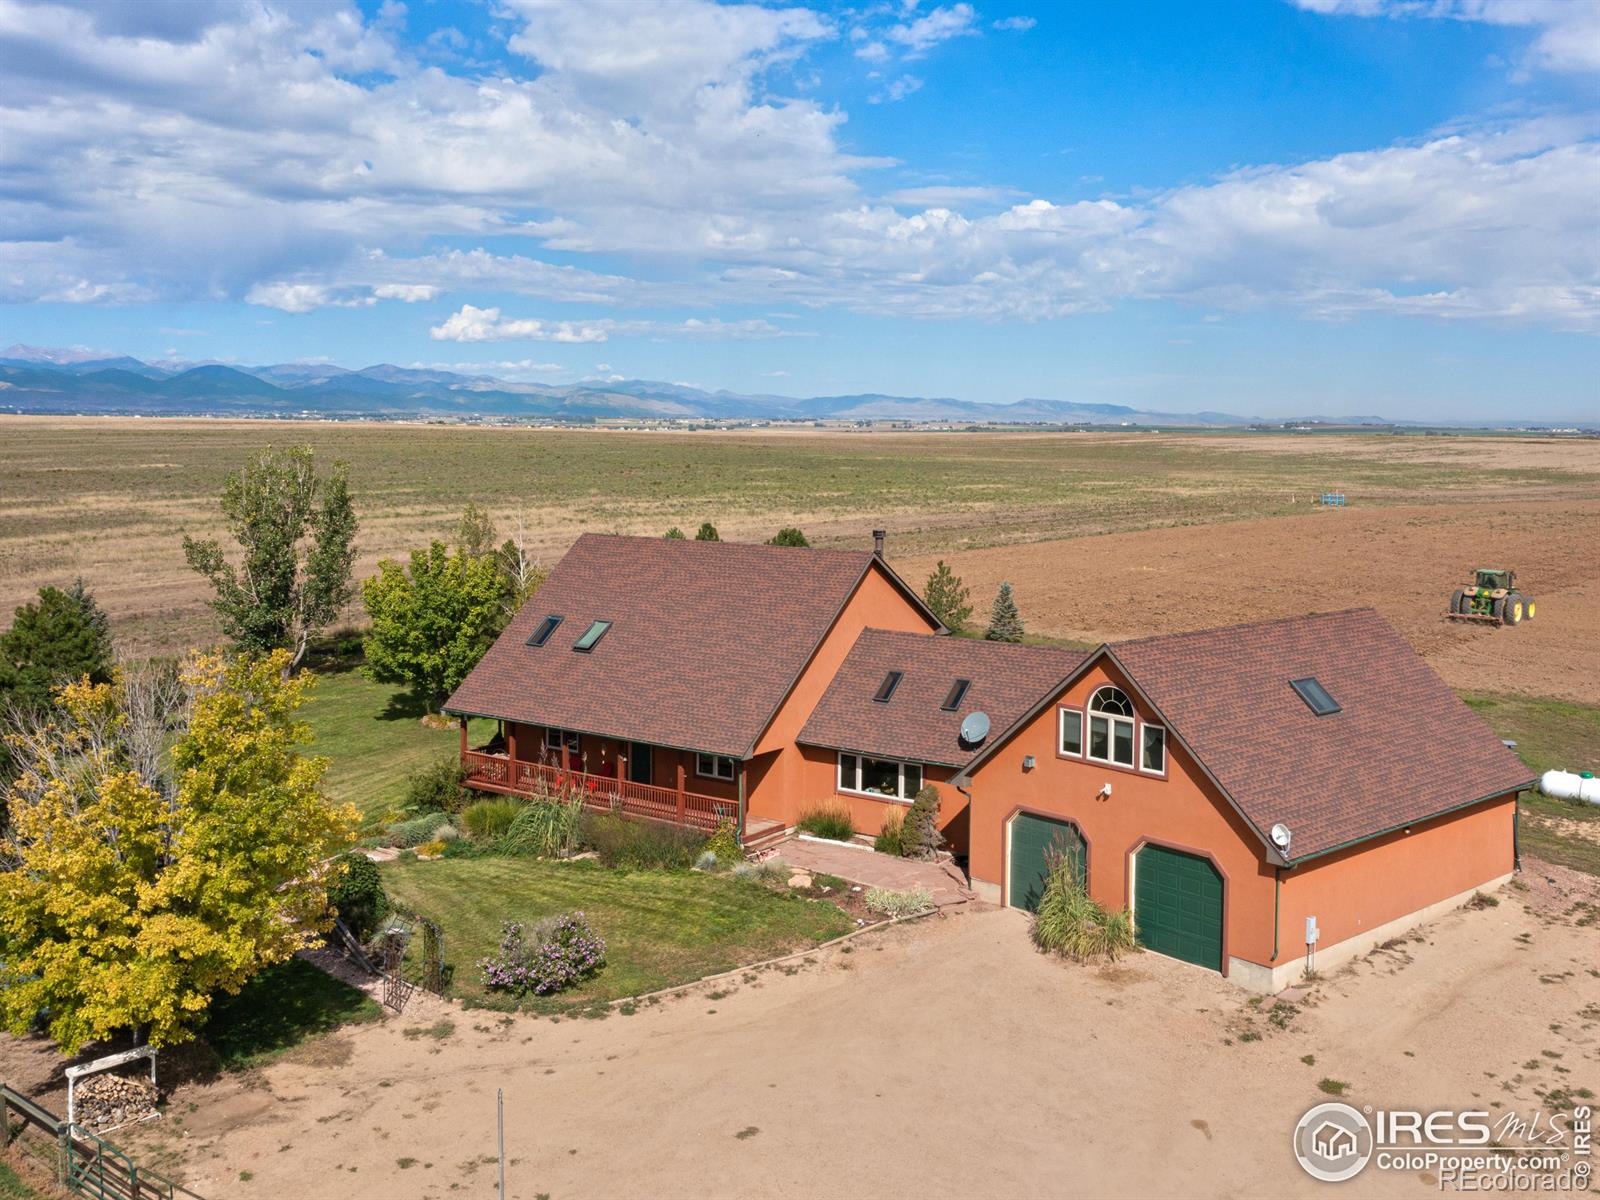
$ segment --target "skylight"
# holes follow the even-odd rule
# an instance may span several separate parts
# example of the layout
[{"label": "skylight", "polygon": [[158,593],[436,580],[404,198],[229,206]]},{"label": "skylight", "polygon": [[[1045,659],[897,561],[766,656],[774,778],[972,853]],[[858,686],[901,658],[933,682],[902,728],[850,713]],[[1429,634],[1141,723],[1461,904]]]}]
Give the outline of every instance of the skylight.
[{"label": "skylight", "polygon": [[889,701],[903,678],[903,673],[899,671],[889,671],[873,698],[875,702],[885,703]]},{"label": "skylight", "polygon": [[526,644],[531,647],[542,647],[549,639],[564,618],[559,615],[547,615],[527,639]]},{"label": "skylight", "polygon": [[970,686],[971,681],[967,679],[956,679],[941,707],[942,711],[956,711],[961,704]]},{"label": "skylight", "polygon": [[595,620],[573,646],[575,652],[590,653],[611,627],[612,622],[607,620]]},{"label": "skylight", "polygon": [[1303,677],[1289,681],[1291,686],[1314,714],[1320,717],[1333,714],[1342,711],[1339,704],[1315,677]]}]

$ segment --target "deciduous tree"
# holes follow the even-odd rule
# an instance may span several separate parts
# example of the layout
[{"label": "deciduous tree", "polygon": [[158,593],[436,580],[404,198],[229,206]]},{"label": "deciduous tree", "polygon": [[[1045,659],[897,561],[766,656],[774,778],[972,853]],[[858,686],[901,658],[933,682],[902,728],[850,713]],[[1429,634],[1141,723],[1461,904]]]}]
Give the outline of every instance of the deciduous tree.
[{"label": "deciduous tree", "polygon": [[139,712],[129,700],[127,679],[69,684],[58,693],[58,714],[14,735],[22,770],[11,790],[14,825],[0,852],[13,868],[0,874],[0,1023],[19,1035],[41,1016],[64,1054],[133,1027],[158,1046],[192,1038],[217,992],[235,993],[258,970],[289,957],[329,926],[331,915],[319,865],[355,835],[356,812],[334,807],[318,788],[327,761],[299,753],[310,732],[296,717],[313,677],[286,678],[290,654],[281,650],[263,658],[206,656],[191,660],[181,674],[187,702],[169,758],[155,767],[137,748]]},{"label": "deciduous tree", "polygon": [[333,621],[350,597],[356,523],[345,466],[339,462],[325,479],[317,476],[310,446],[280,451],[268,448],[227,479],[221,501],[223,516],[241,554],[235,567],[217,539],[183,538],[187,564],[210,581],[215,593],[212,606],[222,618],[225,633],[239,649],[252,653],[289,649],[291,670],[303,660],[311,637]]},{"label": "deciduous tree", "polygon": [[364,582],[361,593],[373,626],[365,638],[366,672],[373,680],[403,685],[434,712],[476,664],[504,626],[505,581],[495,557],[473,557],[459,550],[452,552],[437,539],[425,550],[412,551],[408,567],[388,558],[379,563],[379,573]]}]

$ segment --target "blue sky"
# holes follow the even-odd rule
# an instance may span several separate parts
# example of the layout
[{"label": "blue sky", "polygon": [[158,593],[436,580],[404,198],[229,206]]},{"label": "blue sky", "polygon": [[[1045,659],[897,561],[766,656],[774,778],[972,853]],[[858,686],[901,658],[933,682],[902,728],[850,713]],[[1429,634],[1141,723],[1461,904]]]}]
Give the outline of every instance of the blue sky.
[{"label": "blue sky", "polygon": [[1594,419],[1600,407],[1600,0],[1270,0],[1173,4],[760,6],[675,3],[275,3],[271,0],[147,0],[137,5],[0,3],[0,345],[79,346],[155,359],[454,365],[556,383],[618,375],[791,395],[871,391],[1005,401],[1029,396],[1248,413]]}]

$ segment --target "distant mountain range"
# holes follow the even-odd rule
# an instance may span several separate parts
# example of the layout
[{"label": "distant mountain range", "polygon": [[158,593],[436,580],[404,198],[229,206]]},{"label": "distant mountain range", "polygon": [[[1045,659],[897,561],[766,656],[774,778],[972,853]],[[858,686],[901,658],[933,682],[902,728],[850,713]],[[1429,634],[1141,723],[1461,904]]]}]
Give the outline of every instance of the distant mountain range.
[{"label": "distant mountain range", "polygon": [[1316,423],[1347,425],[1403,425],[1378,416],[1311,417],[1270,420],[1221,412],[1154,412],[1120,405],[1031,398],[1004,404],[981,403],[946,397],[911,397],[875,394],[804,397],[712,391],[648,380],[589,381],[560,386],[515,382],[492,377],[381,364],[355,370],[324,364],[289,363],[250,367],[215,364],[154,365],[131,357],[101,357],[79,351],[13,346],[0,353],[0,412],[326,418],[587,421],[603,418],[650,420],[816,420],[1231,427]]}]

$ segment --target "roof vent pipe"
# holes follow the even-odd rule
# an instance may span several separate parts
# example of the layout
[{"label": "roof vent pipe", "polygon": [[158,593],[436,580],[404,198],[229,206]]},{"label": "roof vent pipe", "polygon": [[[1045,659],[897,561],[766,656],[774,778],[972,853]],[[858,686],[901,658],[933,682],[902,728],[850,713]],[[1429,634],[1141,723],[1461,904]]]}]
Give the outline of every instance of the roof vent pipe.
[{"label": "roof vent pipe", "polygon": [[886,531],[882,529],[875,529],[872,533],[874,544],[874,554],[881,559],[884,555],[886,535]]}]

